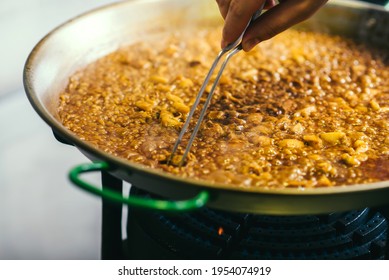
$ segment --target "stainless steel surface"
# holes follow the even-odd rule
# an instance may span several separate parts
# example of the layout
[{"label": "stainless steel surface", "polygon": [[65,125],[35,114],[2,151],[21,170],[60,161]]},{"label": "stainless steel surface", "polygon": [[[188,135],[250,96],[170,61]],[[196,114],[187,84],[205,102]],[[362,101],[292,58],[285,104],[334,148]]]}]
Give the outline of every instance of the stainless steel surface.
[{"label": "stainless steel surface", "polygon": [[201,111],[193,131],[190,136],[189,140],[186,146],[183,154],[177,166],[183,166],[195,138],[201,125],[207,109],[212,98],[215,90],[218,84],[222,74],[230,58],[237,53],[242,49],[241,41],[247,29],[260,15],[263,9],[264,3],[261,8],[255,12],[251,19],[248,23],[243,31],[236,41],[231,43],[221,50],[217,56],[212,64],[210,69],[198,93],[185,122],[175,143],[171,154],[166,164],[170,164],[175,155],[184,135],[186,132],[196,110],[199,104],[201,98],[206,88],[209,83],[211,77],[221,58],[225,55],[227,55],[224,61],[217,74],[214,82],[206,100]]},{"label": "stainless steel surface", "polygon": [[[190,0],[142,1],[133,0],[110,6],[87,14],[71,21],[55,30],[40,42],[31,54],[26,64],[24,75],[25,88],[30,102],[40,116],[59,134],[77,147],[91,160],[102,160],[108,162],[113,168],[112,174],[141,188],[165,196],[175,198],[187,198],[202,189],[208,189],[213,197],[207,206],[236,211],[275,214],[309,214],[340,211],[385,204],[389,201],[389,181],[342,187],[326,187],[311,189],[248,189],[233,185],[216,184],[180,177],[160,171],[116,157],[101,150],[82,140],[68,130],[57,120],[55,106],[59,90],[64,87],[69,76],[77,69],[124,44],[128,44],[137,41],[152,41],[169,31],[172,27],[189,28],[195,24],[201,25],[220,20],[219,12],[214,1],[203,0],[199,1]],[[365,17],[369,16],[372,22],[382,18],[388,19],[389,13],[381,7],[368,4],[346,1],[331,1],[313,17],[298,27],[313,30],[325,31],[363,41],[358,32]],[[374,42],[380,46],[386,42]]]}]

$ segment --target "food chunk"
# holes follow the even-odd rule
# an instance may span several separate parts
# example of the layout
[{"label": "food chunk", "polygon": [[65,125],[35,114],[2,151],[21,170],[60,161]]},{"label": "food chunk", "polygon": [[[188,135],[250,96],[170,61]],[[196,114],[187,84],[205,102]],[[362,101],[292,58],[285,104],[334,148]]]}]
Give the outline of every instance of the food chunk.
[{"label": "food chunk", "polygon": [[320,138],[327,143],[332,144],[330,145],[335,145],[340,143],[341,139],[345,137],[345,133],[338,131],[334,131],[336,132],[329,132],[320,134]]},{"label": "food chunk", "polygon": [[295,139],[284,139],[279,142],[279,146],[281,147],[292,148],[302,148],[304,147],[304,143],[302,141]]},{"label": "food chunk", "polygon": [[178,118],[174,117],[172,113],[166,110],[162,110],[160,113],[160,115],[161,121],[164,126],[171,127],[177,127],[181,126],[182,123],[181,122]]}]

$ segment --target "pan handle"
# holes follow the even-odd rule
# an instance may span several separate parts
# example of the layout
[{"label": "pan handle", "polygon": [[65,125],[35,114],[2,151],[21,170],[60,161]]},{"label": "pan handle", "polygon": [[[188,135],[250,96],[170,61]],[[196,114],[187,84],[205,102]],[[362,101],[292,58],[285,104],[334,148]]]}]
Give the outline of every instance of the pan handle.
[{"label": "pan handle", "polygon": [[157,210],[177,212],[188,211],[198,209],[206,205],[209,199],[209,192],[204,190],[199,192],[195,197],[187,200],[176,201],[158,200],[132,196],[127,198],[122,196],[122,194],[108,189],[101,189],[87,182],[83,181],[80,177],[81,174],[96,171],[108,171],[110,168],[109,164],[105,162],[93,162],[91,163],[81,164],[73,168],[69,173],[69,178],[73,184],[91,193],[116,203],[125,204],[136,207]]}]

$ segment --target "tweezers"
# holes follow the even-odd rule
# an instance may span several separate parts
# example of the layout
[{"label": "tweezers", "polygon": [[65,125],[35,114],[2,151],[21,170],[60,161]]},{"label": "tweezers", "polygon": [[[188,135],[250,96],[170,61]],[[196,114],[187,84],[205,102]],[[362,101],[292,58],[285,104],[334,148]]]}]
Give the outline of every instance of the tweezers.
[{"label": "tweezers", "polygon": [[222,57],[226,54],[226,56],[221,66],[201,111],[199,117],[192,133],[190,137],[184,152],[178,164],[181,167],[185,162],[187,156],[189,152],[200,127],[211,100],[224,70],[227,65],[230,58],[242,50],[242,39],[247,29],[260,15],[263,9],[263,4],[260,9],[256,11],[242,33],[239,37],[235,42],[231,43],[221,50],[215,59],[198,93],[185,122],[176,141],[171,154],[167,161],[167,164],[171,164],[172,161],[182,140],[193,117],[195,111],[206,88],[214,71]]}]

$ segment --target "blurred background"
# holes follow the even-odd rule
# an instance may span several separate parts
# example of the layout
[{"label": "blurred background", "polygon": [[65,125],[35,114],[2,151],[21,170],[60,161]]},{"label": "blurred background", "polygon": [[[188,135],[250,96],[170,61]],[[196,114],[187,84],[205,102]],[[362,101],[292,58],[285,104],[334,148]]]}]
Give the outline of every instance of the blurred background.
[{"label": "blurred background", "polygon": [[[32,108],[25,95],[22,82],[23,67],[28,55],[36,43],[53,28],[73,17],[93,8],[115,1],[111,0],[1,0],[0,5],[0,131],[0,259],[100,259],[100,245],[101,205],[100,200],[87,194],[72,186],[66,178],[70,167],[88,161],[79,151],[72,147],[61,144],[55,140],[49,127],[39,117]],[[91,176],[90,180],[99,182],[99,176]]]}]

